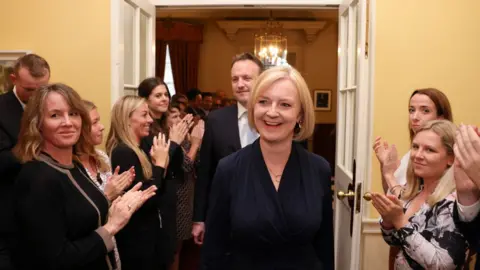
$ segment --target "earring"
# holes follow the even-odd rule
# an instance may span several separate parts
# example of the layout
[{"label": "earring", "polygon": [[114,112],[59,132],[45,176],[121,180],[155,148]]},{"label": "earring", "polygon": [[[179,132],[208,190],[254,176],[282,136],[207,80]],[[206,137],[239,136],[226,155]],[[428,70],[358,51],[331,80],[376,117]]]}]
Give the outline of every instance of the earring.
[{"label": "earring", "polygon": [[295,126],[294,131],[295,134],[299,133],[302,127],[300,123],[301,122],[297,122]]}]

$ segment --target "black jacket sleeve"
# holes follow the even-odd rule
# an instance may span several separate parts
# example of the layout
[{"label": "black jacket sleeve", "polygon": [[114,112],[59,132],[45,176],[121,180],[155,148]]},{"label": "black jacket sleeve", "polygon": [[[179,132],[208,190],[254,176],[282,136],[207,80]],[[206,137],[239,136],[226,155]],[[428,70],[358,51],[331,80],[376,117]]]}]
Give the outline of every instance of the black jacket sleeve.
[{"label": "black jacket sleeve", "polygon": [[328,270],[326,269],[334,270],[334,243],[333,220],[332,198],[331,181],[331,173],[330,168],[328,162],[322,159],[320,164],[316,167],[320,169],[319,181],[321,181],[323,185],[323,191],[322,206],[323,206],[321,227],[314,239],[314,246],[317,255],[322,263],[322,269]]},{"label": "black jacket sleeve", "polygon": [[208,209],[208,217],[207,215],[205,242],[202,249],[201,266],[201,270],[220,270],[228,268],[228,256],[224,255],[227,253],[228,249],[231,228],[230,223],[230,181],[229,176],[221,162],[220,162],[214,177],[210,197],[210,205]]},{"label": "black jacket sleeve", "polygon": [[474,249],[475,249],[479,246],[480,238],[480,214],[475,217],[472,221],[468,222],[464,222],[460,220],[458,207],[458,203],[459,202],[455,201],[453,216],[455,224],[459,230],[465,237],[470,246]]},{"label": "black jacket sleeve", "polygon": [[67,196],[61,187],[59,181],[68,181],[65,176],[58,173],[53,173],[46,169],[42,170],[35,169],[30,171],[22,170],[16,181],[15,193],[16,205],[16,213],[23,236],[21,238],[29,242],[24,245],[32,247],[42,247],[33,249],[38,254],[33,254],[32,258],[40,259],[36,263],[41,269],[72,269],[89,263],[105,255],[109,251],[113,249],[112,237],[101,227],[80,238],[73,240],[68,237],[69,231],[66,222],[64,207],[64,196]]},{"label": "black jacket sleeve", "polygon": [[[12,148],[14,147],[14,142],[12,142],[6,132],[0,126],[0,175],[6,176],[7,175],[14,175],[13,171],[19,172],[21,165],[15,157],[12,152]],[[14,177],[1,177],[2,181],[9,181],[13,183]]]},{"label": "black jacket sleeve", "polygon": [[152,179],[145,179],[142,167],[139,159],[135,152],[131,149],[125,145],[118,145],[112,152],[111,157],[111,163],[113,171],[118,165],[120,168],[120,173],[130,169],[133,166],[135,170],[135,178],[131,186],[126,189],[129,189],[139,182],[142,182],[142,189],[148,188],[151,184],[155,184],[159,190],[162,188],[164,179],[164,168],[152,165]]},{"label": "black jacket sleeve", "polygon": [[208,205],[208,199],[211,181],[212,177],[214,173],[214,164],[212,164],[213,158],[213,124],[211,118],[206,123],[206,127],[200,151],[200,158],[198,170],[198,175],[195,186],[194,204],[193,221],[196,222],[204,222],[206,218],[206,213]]}]

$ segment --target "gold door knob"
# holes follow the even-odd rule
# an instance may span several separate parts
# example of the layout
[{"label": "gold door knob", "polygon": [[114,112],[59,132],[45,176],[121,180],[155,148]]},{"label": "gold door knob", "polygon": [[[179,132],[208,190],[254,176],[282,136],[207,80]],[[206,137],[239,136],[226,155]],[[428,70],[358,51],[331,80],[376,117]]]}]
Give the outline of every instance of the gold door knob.
[{"label": "gold door knob", "polygon": [[340,200],[345,198],[354,197],[355,195],[355,193],[351,190],[346,193],[342,191],[339,191],[337,194],[337,198]]},{"label": "gold door knob", "polygon": [[363,200],[369,201],[373,200],[372,199],[371,193],[370,192],[366,192],[363,197],[365,199]]}]

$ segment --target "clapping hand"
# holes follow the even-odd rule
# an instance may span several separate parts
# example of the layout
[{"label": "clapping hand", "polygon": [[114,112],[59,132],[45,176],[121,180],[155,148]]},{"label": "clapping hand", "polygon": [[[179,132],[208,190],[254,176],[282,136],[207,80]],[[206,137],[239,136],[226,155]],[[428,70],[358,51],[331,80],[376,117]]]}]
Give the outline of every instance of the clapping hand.
[{"label": "clapping hand", "polygon": [[460,204],[468,206],[473,204],[480,199],[480,191],[476,184],[471,180],[460,165],[458,159],[456,159],[454,165],[454,176],[456,188],[457,198]]},{"label": "clapping hand", "polygon": [[153,144],[150,151],[150,155],[152,160],[152,163],[156,166],[162,167],[163,168],[167,168],[169,157],[170,140],[167,140],[165,135],[163,133],[159,133],[158,136],[153,137]]},{"label": "clapping hand", "polygon": [[404,213],[403,204],[396,196],[392,195],[386,195],[378,193],[372,193],[372,203],[381,216],[383,220],[383,225],[387,227],[394,227],[397,229],[404,227],[409,222]]},{"label": "clapping hand", "polygon": [[181,121],[174,125],[170,128],[169,136],[170,140],[180,145],[184,140],[189,130],[193,125],[194,124],[193,120],[193,116],[191,114],[187,114]]},{"label": "clapping hand", "polygon": [[146,190],[140,191],[142,183],[137,183],[136,185],[122,196],[118,196],[112,204],[109,209],[109,215],[107,223],[104,227],[111,235],[115,235],[119,231],[127,224],[133,213],[139,209],[147,200],[154,196],[157,189],[157,187],[153,185]]},{"label": "clapping hand", "polygon": [[386,141],[382,141],[382,139],[381,137],[377,137],[375,140],[373,147],[373,149],[380,164],[383,164],[384,162],[387,158],[388,153],[387,152],[388,146],[388,142]]},{"label": "clapping hand", "polygon": [[131,185],[135,177],[135,171],[133,166],[129,170],[122,172],[124,173],[119,174],[120,167],[117,166],[112,176],[109,177],[106,182],[104,191],[105,195],[109,201],[115,200],[119,195],[123,193],[125,189]]},{"label": "clapping hand", "polygon": [[144,190],[140,190],[142,183],[138,183],[131,189],[122,196],[122,202],[126,203],[129,210],[134,212],[138,210],[147,200],[154,196],[157,189],[158,188],[154,185],[153,185],[148,188]]},{"label": "clapping hand", "polygon": [[382,141],[382,137],[377,137],[374,144],[373,148],[378,159],[381,165],[382,172],[384,175],[389,174],[393,174],[398,168],[400,163],[398,157],[398,153],[395,144],[389,145],[387,141]]},{"label": "clapping hand", "polygon": [[199,122],[194,126],[192,131],[190,135],[190,138],[192,145],[199,146],[200,146],[202,141],[205,129],[205,124],[203,120],[199,120]]},{"label": "clapping hand", "polygon": [[458,161],[459,165],[464,171],[469,178],[480,188],[480,135],[478,129],[472,126],[462,125],[457,129],[456,138],[454,148],[455,157]]}]

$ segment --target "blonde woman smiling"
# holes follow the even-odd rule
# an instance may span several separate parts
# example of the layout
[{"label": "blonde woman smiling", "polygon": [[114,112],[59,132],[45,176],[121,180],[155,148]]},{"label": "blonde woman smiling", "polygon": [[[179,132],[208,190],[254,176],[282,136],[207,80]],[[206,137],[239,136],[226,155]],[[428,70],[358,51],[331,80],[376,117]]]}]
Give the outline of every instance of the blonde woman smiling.
[{"label": "blonde woman smiling", "polygon": [[373,205],[382,217],[381,225],[384,238],[389,245],[401,247],[395,259],[395,269],[458,269],[462,267],[465,261],[467,246],[465,238],[456,226],[454,220],[455,192],[455,182],[453,173],[455,132],[457,127],[448,120],[435,120],[427,123],[417,131],[412,141],[407,172],[407,183],[403,188],[391,189],[388,195],[373,193]]},{"label": "blonde woman smiling", "polygon": [[250,126],[255,128],[260,135],[259,139],[235,153],[220,160],[213,181],[206,223],[206,232],[204,245],[202,249],[202,269],[242,270],[247,269],[307,269],[311,270],[334,269],[333,246],[333,218],[331,198],[330,180],[331,174],[328,162],[321,157],[307,151],[297,141],[305,140],[312,135],[314,127],[314,112],[309,88],[299,72],[290,67],[275,67],[267,70],[259,76],[253,89],[248,107],[248,118]]},{"label": "blonde woman smiling", "polygon": [[[132,184],[142,183],[144,188],[154,186],[161,190],[163,184],[165,172],[168,162],[168,154],[169,144],[162,134],[154,138],[152,147],[148,153],[141,149],[142,140],[149,135],[151,125],[153,121],[150,116],[148,106],[144,98],[136,96],[125,96],[116,102],[112,110],[111,126],[107,141],[107,150],[110,154],[112,167],[120,166],[120,170],[126,170],[131,167],[135,167],[135,178]],[[154,198],[143,205],[132,217],[130,222],[116,237],[119,252],[123,270],[160,269],[159,255],[161,243],[160,238],[161,218]]]}]

